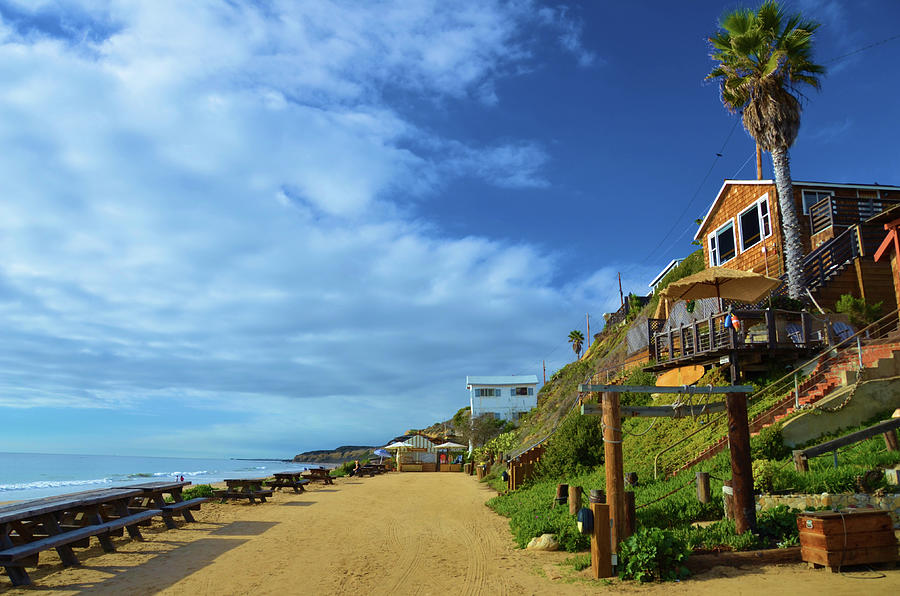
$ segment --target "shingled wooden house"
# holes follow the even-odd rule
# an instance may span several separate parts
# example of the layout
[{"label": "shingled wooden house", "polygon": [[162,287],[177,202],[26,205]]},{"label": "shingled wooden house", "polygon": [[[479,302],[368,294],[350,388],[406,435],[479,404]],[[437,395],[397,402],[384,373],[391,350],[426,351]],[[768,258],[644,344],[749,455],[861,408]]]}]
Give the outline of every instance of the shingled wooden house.
[{"label": "shingled wooden house", "polygon": [[[793,181],[793,200],[798,215],[803,253],[803,286],[818,306],[831,310],[842,294],[850,294],[872,303],[883,301],[883,313],[897,308],[891,267],[886,258],[877,263],[873,257],[884,237],[884,224],[876,216],[900,203],[900,186],[860,185]],[[763,370],[771,358],[795,359],[819,350],[822,345],[841,338],[831,315],[822,315],[814,308],[798,311],[739,306],[735,311],[743,325],[740,333],[725,325],[726,314],[717,300],[702,300],[688,312],[685,303],[676,304],[666,319],[648,319],[649,356],[656,362],[647,369],[659,371],[686,365],[709,364],[725,357],[736,358],[742,370]],[[773,180],[725,180],[694,236],[702,246],[706,265],[753,271],[773,277],[785,278],[784,246],[776,188]]]},{"label": "shingled wooden house", "polygon": [[[821,306],[831,309],[842,294],[851,294],[871,302],[884,301],[884,310],[896,308],[890,266],[886,263],[876,263],[872,257],[883,237],[883,227],[867,221],[900,201],[900,186],[842,184],[793,181],[794,202],[799,221],[803,254],[804,285]],[[725,266],[780,277],[785,271],[783,244],[776,188],[773,180],[725,180],[694,237],[703,247],[705,260],[708,266]]]}]

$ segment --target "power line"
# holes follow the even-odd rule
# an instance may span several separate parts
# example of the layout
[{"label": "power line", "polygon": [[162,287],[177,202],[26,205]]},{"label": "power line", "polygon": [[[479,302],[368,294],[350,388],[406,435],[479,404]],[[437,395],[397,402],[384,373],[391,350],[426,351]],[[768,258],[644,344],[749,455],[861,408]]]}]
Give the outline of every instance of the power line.
[{"label": "power line", "polygon": [[822,63],[825,64],[830,64],[838,61],[861,52],[865,51],[894,40],[900,38],[900,34],[899,34],[867,45],[842,55],[836,57]]},{"label": "power line", "polygon": [[[681,220],[693,204],[716,165],[718,161],[723,155],[725,147],[736,129],[739,119],[735,119],[735,121],[720,149],[715,155],[709,168],[692,196],[680,214],[674,221],[677,222]],[[654,249],[652,249],[642,263],[647,263],[670,236],[674,230],[676,226],[670,226],[666,233]]]}]

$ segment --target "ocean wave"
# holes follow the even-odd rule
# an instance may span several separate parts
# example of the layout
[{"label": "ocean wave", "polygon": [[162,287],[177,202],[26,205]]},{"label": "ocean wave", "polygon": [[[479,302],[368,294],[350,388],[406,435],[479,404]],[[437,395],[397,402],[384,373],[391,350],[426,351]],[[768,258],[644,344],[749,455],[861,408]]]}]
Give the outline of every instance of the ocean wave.
[{"label": "ocean wave", "polygon": [[38,481],[22,483],[4,484],[0,484],[0,492],[10,492],[15,491],[75,486],[85,486],[109,484],[113,481],[109,478],[101,478],[103,479],[79,480],[43,481]]},{"label": "ocean wave", "polygon": [[124,476],[127,478],[147,478],[156,476],[155,474],[149,473],[134,473]]},{"label": "ocean wave", "polygon": [[206,470],[199,470],[201,471],[183,472],[160,472],[152,474],[152,476],[157,477],[164,477],[179,476],[192,477],[204,475],[208,475],[211,473]]}]

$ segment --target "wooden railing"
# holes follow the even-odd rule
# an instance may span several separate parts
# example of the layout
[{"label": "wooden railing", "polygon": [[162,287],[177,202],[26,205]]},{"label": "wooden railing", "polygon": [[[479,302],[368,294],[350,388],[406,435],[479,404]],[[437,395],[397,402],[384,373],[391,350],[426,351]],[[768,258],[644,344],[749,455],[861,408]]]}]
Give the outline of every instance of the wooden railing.
[{"label": "wooden railing", "polygon": [[871,217],[900,202],[896,199],[874,198],[861,199],[857,198],[833,197],[826,197],[810,207],[809,213],[810,227],[810,234],[813,235],[833,226],[837,228],[846,228],[865,221]]},{"label": "wooden railing", "polygon": [[652,353],[658,363],[706,355],[751,349],[806,348],[827,342],[827,330],[825,325],[806,312],[748,309],[734,311],[733,315],[740,321],[740,331],[725,326],[726,313],[719,313],[706,319],[653,334],[651,341]]}]

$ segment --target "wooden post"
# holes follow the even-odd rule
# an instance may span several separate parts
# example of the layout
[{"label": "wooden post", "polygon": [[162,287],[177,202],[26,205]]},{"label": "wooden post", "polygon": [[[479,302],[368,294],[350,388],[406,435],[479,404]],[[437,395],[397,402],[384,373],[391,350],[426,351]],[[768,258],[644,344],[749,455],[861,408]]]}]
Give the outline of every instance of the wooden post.
[{"label": "wooden post", "polygon": [[723,484],[723,506],[726,519],[733,520],[734,518],[734,505],[733,490],[732,486],[733,484],[732,480],[726,480]]},{"label": "wooden post", "polygon": [[900,451],[900,446],[898,446],[898,441],[897,434],[895,430],[890,430],[883,435],[888,451]]},{"label": "wooden post", "polygon": [[591,560],[592,572],[594,579],[598,579],[612,576],[611,548],[609,506],[600,501],[599,495],[595,495],[595,491],[591,491],[590,503],[593,519],[593,533],[591,541]]},{"label": "wooden post", "polygon": [[793,459],[796,471],[801,472],[808,472],[809,470],[807,458],[800,449],[793,452]]},{"label": "wooden post", "polygon": [[569,486],[569,491],[568,498],[570,515],[576,515],[582,504],[582,491],[581,487],[575,486]]},{"label": "wooden post", "polygon": [[709,503],[711,499],[710,495],[709,472],[696,472],[696,488],[698,501],[701,503]]},{"label": "wooden post", "polygon": [[624,518],[625,514],[624,487],[621,422],[619,399],[618,393],[610,392],[604,392],[602,397],[603,409],[602,419],[604,427],[603,433],[605,456],[604,462],[606,481],[607,501],[610,507],[611,531],[612,548],[615,553],[618,549],[618,545],[624,537]]},{"label": "wooden post", "polygon": [[768,340],[768,348],[773,351],[777,346],[777,331],[775,321],[775,313],[770,309],[765,310],[765,316]]},{"label": "wooden post", "polygon": [[733,479],[735,520],[736,532],[740,534],[748,530],[756,531],[756,517],[749,435],[746,398],[745,394],[729,393],[725,397],[728,421],[728,433]]},{"label": "wooden post", "polygon": [[634,534],[636,526],[636,514],[635,493],[632,491],[627,491],[624,493],[625,501],[624,528],[624,534],[621,539],[624,540]]},{"label": "wooden post", "polygon": [[557,486],[555,502],[557,505],[561,504],[565,504],[567,501],[569,488],[567,484],[558,484]]}]

